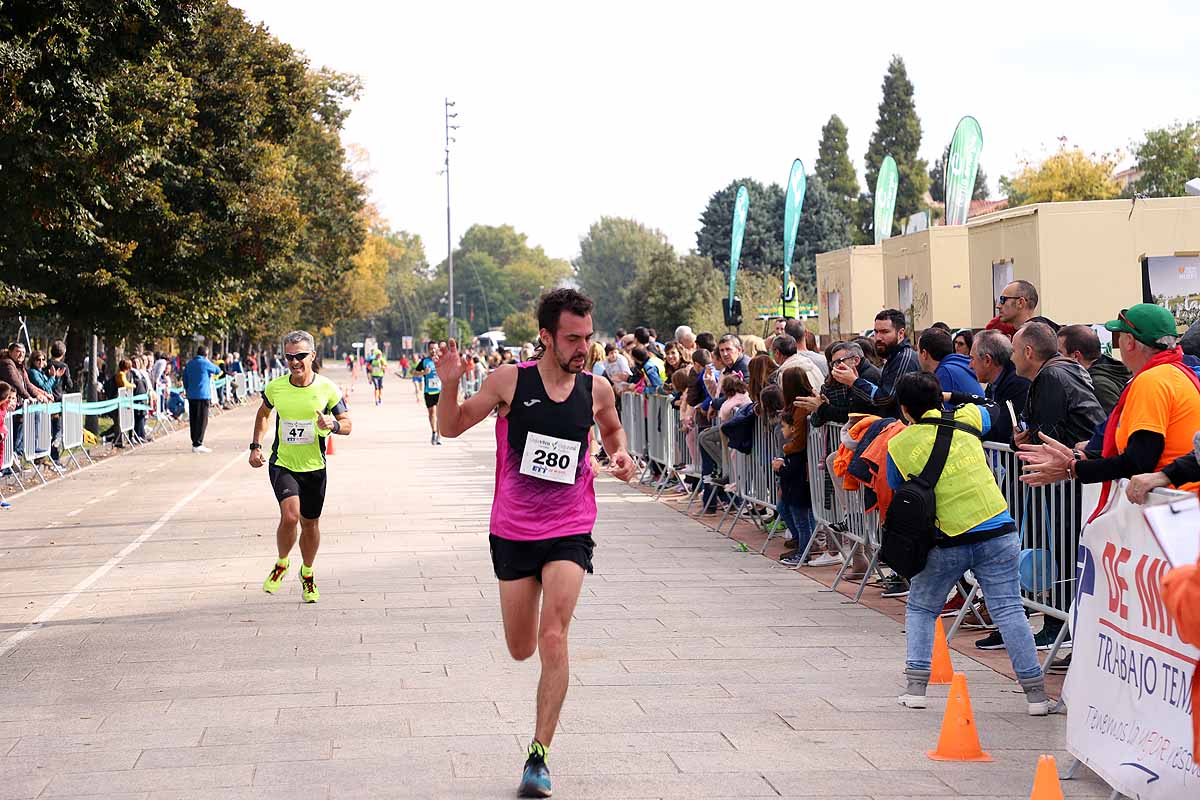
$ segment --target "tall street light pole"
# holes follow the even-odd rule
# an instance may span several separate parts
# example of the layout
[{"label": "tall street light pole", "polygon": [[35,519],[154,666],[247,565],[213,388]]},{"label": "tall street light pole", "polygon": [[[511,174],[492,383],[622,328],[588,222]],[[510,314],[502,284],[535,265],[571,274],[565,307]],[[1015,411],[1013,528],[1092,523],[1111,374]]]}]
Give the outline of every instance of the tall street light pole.
[{"label": "tall street light pole", "polygon": [[450,191],[450,144],[456,141],[451,135],[451,130],[457,129],[459,125],[452,125],[450,120],[457,117],[457,113],[450,112],[450,108],[456,104],[445,97],[445,154],[444,171],[446,182],[446,204],[448,264],[448,288],[449,304],[448,338],[453,338],[457,335],[454,314],[454,275],[452,241]]}]

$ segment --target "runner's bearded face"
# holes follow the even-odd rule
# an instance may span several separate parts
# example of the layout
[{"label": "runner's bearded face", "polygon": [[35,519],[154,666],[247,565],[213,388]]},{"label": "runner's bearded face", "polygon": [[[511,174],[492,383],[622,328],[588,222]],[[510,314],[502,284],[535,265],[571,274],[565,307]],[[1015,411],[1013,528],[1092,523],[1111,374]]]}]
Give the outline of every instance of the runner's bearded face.
[{"label": "runner's bearded face", "polygon": [[552,357],[564,372],[576,374],[582,371],[586,362],[587,351],[593,334],[592,320],[590,315],[580,316],[563,310],[560,315],[558,330],[552,335],[544,328],[541,333],[543,344],[548,343],[547,354]]}]

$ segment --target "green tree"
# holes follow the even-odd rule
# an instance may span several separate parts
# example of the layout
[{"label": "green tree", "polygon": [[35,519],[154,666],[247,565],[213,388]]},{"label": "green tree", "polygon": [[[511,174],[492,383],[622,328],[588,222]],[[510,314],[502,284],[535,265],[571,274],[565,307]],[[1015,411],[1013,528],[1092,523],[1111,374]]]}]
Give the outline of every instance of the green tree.
[{"label": "green tree", "polygon": [[[421,335],[425,341],[445,341],[448,337],[448,319],[443,315],[431,311],[424,319],[421,325]],[[472,326],[467,320],[456,317],[455,322],[458,341],[469,342],[473,337]]]},{"label": "green tree", "polygon": [[1035,203],[1111,199],[1118,196],[1119,188],[1114,178],[1114,161],[1107,155],[1091,158],[1078,149],[1064,147],[1037,165],[1027,163],[1014,178],[1001,178],[1001,188],[1008,198],[1011,206],[1016,206]]},{"label": "green tree", "polygon": [[505,334],[507,346],[520,346],[526,343],[531,343],[535,341],[539,332],[537,321],[533,314],[526,311],[518,311],[510,314],[503,319],[502,328]]},{"label": "green tree", "polygon": [[1165,128],[1148,130],[1144,141],[1135,148],[1136,169],[1143,173],[1134,184],[1134,190],[1146,196],[1155,197],[1178,196],[1184,194],[1184,183],[1200,176],[1200,120],[1186,123],[1177,123]]},{"label": "green tree", "polygon": [[[914,88],[908,77],[903,60],[899,55],[893,55],[882,85],[882,99],[878,108],[879,116],[865,158],[867,191],[873,195],[880,167],[885,156],[890,154],[896,162],[899,178],[894,220],[906,217],[923,208],[925,194],[930,186],[926,162],[918,157],[922,134],[920,120],[915,111]],[[873,241],[873,221],[874,205],[872,201],[859,204],[859,224],[861,233]]]},{"label": "green tree", "polygon": [[[939,203],[945,203],[945,165],[948,161],[950,148],[948,144],[943,152],[942,156],[936,159],[929,172],[929,191],[931,199]],[[977,171],[975,183],[972,194],[972,200],[988,200],[989,192],[987,185],[987,177],[980,163]]]},{"label": "green tree", "polygon": [[[529,247],[527,236],[510,225],[493,226],[473,225],[463,235],[454,253],[456,302],[465,301],[468,308],[475,308],[477,327],[484,329],[498,326],[507,315],[519,310],[529,310],[541,292],[550,290],[561,284],[572,272],[568,261],[548,257],[541,246]],[[448,264],[444,261],[437,266],[435,283],[442,294],[448,290]]]},{"label": "green tree", "polygon": [[574,263],[578,280],[583,292],[593,298],[604,298],[593,311],[593,321],[598,330],[609,332],[628,324],[628,306],[631,290],[639,275],[648,268],[655,257],[669,255],[674,258],[674,252],[663,233],[632,219],[613,217],[604,217],[592,224],[580,244],[580,254]]},{"label": "green tree", "polygon": [[840,118],[834,113],[822,129],[815,169],[815,174],[822,180],[832,202],[850,225],[857,217],[857,206],[860,189],[855,169],[848,155],[847,128]]},{"label": "green tree", "polygon": [[709,258],[716,267],[727,274],[730,264],[733,208],[739,186],[746,185],[749,197],[749,207],[738,271],[775,272],[782,269],[783,257],[783,226],[786,197],[784,189],[776,183],[766,186],[750,178],[735,181],[713,194],[700,218],[701,226],[697,234],[697,253]]},{"label": "green tree", "polygon": [[628,314],[630,322],[656,328],[659,332],[670,332],[682,324],[694,325],[709,310],[716,309],[719,318],[721,284],[720,273],[707,257],[691,254],[678,259],[673,252],[661,251],[653,255],[650,262],[638,275],[629,296]]}]

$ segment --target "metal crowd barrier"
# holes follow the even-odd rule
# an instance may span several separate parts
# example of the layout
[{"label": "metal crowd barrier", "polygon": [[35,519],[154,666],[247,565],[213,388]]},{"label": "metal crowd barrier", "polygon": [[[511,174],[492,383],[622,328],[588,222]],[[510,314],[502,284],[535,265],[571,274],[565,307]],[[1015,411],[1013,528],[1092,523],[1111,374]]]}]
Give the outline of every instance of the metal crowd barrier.
[{"label": "metal crowd barrier", "polygon": [[75,450],[81,451],[90,463],[92,459],[84,446],[84,421],[82,393],[63,394],[62,406],[61,447],[77,468],[82,468],[75,456]]},{"label": "metal crowd barrier", "polygon": [[[1019,482],[1020,467],[1015,454],[1007,445],[984,443],[987,459],[1021,534],[1023,549],[1041,552],[1033,586],[1022,586],[1022,602],[1029,610],[1065,621],[1074,595],[1074,562],[1082,520],[1082,486],[1072,481],[1035,489]],[[869,577],[883,574],[879,559],[880,531],[878,512],[864,508],[864,491],[846,491],[842,479],[832,473],[832,460],[840,445],[841,425],[830,423],[809,429],[807,458],[813,516],[843,560],[831,591],[852,571],[864,570],[854,601],[860,600]],[[647,466],[652,463],[671,471],[678,480],[695,479],[687,511],[710,479],[701,479],[699,449],[694,436],[683,430],[669,397],[621,394],[620,414],[631,454]],[[770,426],[761,419],[757,423],[752,453],[744,454],[724,448],[722,473],[734,477],[735,497],[718,524],[718,531],[732,518],[729,534],[750,509],[774,511],[777,500],[777,482],[769,464],[777,451]],[[971,610],[978,588],[968,577],[973,588],[951,630],[951,636]],[[806,561],[818,538],[814,530],[801,560]],[[1067,632],[1065,625],[1047,659],[1048,664]]]},{"label": "metal crowd barrier", "polygon": [[[43,403],[37,403],[27,400],[23,404],[23,450],[21,454],[23,459],[30,462],[35,462],[50,455],[52,443],[51,432],[51,420],[50,405]],[[44,483],[45,479],[40,471],[34,471]]]}]

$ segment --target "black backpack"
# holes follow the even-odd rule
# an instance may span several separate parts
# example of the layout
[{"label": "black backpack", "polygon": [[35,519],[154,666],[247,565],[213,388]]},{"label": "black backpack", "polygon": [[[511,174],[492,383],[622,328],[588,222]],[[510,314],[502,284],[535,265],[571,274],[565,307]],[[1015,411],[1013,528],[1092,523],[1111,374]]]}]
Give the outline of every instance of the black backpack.
[{"label": "black backpack", "polygon": [[947,460],[954,430],[962,430],[978,437],[981,433],[970,426],[954,421],[953,411],[943,411],[940,419],[921,419],[915,424],[930,424],[938,426],[933,448],[922,472],[901,484],[895,491],[881,533],[881,560],[906,579],[911,579],[924,569],[929,551],[934,547],[936,528],[936,501],[934,488]]}]

